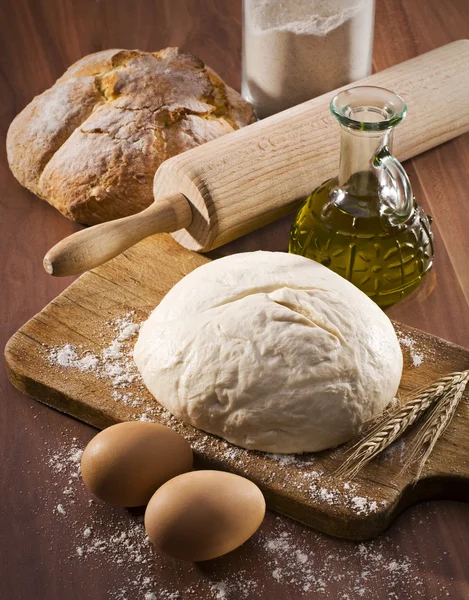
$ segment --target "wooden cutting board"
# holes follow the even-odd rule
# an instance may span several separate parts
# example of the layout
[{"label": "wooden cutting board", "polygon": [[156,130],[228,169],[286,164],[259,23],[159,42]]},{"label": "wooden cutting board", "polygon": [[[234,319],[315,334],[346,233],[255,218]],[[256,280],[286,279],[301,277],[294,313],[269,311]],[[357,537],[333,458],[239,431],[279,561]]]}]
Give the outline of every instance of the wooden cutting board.
[{"label": "wooden cutting board", "polygon": [[[329,476],[341,463],[349,445],[332,451],[300,456],[276,455],[244,450],[178,421],[160,406],[144,387],[129,355],[137,334],[129,324],[141,322],[175,283],[192,270],[211,259],[182,248],[169,236],[161,235],[148,238],[108,263],[82,276],[42,311],[23,326],[8,342],[5,353],[10,379],[19,390],[40,401],[99,428],[103,428],[117,422],[136,419],[152,420],[166,424],[183,434],[192,443],[199,466],[228,470],[248,477],[262,488],[269,507],[328,534],[351,539],[368,539],[381,533],[405,507],[422,499],[437,498],[469,499],[469,405],[467,392],[460,405],[456,416],[437,445],[418,482],[413,486],[413,472],[401,472],[405,449],[411,439],[408,435],[365,468],[353,482],[338,481]],[[469,351],[423,332],[395,323],[398,333],[406,342],[403,347],[405,366],[400,391],[403,395],[448,373],[469,368]],[[416,356],[422,359],[420,366],[414,366]],[[69,366],[57,364],[58,357],[64,362]],[[121,342],[113,341],[120,335]],[[118,358],[113,358],[118,347]]]}]

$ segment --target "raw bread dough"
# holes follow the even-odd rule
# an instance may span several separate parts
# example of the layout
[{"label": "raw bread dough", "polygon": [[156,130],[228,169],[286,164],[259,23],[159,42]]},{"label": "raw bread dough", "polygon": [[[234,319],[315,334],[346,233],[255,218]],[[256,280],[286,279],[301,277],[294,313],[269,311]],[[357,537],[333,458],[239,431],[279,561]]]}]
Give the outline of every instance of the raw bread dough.
[{"label": "raw bread dough", "polygon": [[172,414],[197,427],[245,448],[280,453],[295,453],[317,451],[336,446],[354,437],[361,425],[381,412],[396,394],[402,371],[402,353],[391,322],[378,306],[352,284],[323,266],[307,258],[287,253],[255,252],[229,256],[199,267],[176,284],[155,309],[141,329],[134,353],[134,359],[149,390]]}]

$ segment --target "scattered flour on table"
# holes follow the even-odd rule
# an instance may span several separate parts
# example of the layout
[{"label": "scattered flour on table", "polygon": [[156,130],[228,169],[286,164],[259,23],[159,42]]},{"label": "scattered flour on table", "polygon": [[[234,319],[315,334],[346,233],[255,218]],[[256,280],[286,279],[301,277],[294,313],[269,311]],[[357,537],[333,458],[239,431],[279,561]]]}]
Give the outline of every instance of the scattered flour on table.
[{"label": "scattered flour on table", "polygon": [[[60,473],[67,472],[70,476],[70,478],[77,479],[81,476],[81,459],[83,451],[78,445],[73,444],[61,452],[59,452],[50,454],[48,458],[48,465],[51,469],[53,473]],[[74,437],[74,441],[76,441]]]},{"label": "scattered flour on table", "polygon": [[[66,522],[71,554],[58,560],[90,561],[88,566],[116,574],[116,584],[106,597],[113,600],[182,600],[193,597],[208,600],[264,600],[286,591],[294,598],[348,600],[370,599],[378,586],[387,590],[389,599],[418,598],[434,600],[447,594],[447,588],[436,590],[434,597],[430,596],[419,573],[429,570],[428,560],[417,551],[411,555],[405,555],[394,541],[384,535],[377,540],[361,543],[334,540],[282,517],[269,515],[270,532],[265,525],[232,559],[229,554],[221,560],[205,563],[204,571],[194,565],[173,561],[155,553],[145,533],[142,515],[108,506],[89,498],[80,477],[80,463],[82,449],[75,438],[45,457],[54,484],[49,486],[46,501],[53,512],[60,504],[64,512],[56,511],[58,517]],[[361,510],[369,508],[362,498],[353,495],[353,484],[345,482],[343,491],[348,491]],[[167,583],[176,577],[179,584]],[[65,489],[71,489],[73,494],[63,494]],[[87,500],[89,505],[83,518]],[[122,573],[126,579],[122,585]]]},{"label": "scattered flour on table", "polygon": [[[390,590],[410,584],[420,589],[424,582],[417,576],[413,575],[414,566],[409,556],[402,556],[397,546],[391,554],[384,539],[360,544],[343,542],[347,550],[337,548],[334,552],[324,552],[325,547],[321,548],[321,542],[307,545],[302,542],[307,540],[307,535],[301,535],[299,541],[289,530],[285,521],[277,516],[277,535],[260,534],[259,542],[268,555],[267,564],[274,567],[271,572],[274,579],[292,588],[299,596],[306,595],[314,599],[318,593],[323,597],[350,599],[365,597],[369,598],[378,583]],[[342,594],[330,596],[331,588]],[[417,592],[420,597],[426,597],[423,589]],[[319,533],[312,536],[320,538]]]},{"label": "scattered flour on table", "polygon": [[62,504],[58,504],[56,508],[56,511],[58,514],[65,515],[66,513],[65,509],[64,509]]},{"label": "scattered flour on table", "polygon": [[[202,577],[193,565],[180,564],[157,555],[152,549],[143,527],[143,518],[88,500],[90,515],[84,523],[78,508],[82,511],[88,497],[80,478],[81,449],[74,438],[70,443],[47,457],[52,476],[62,481],[54,483],[57,493],[50,508],[61,519],[71,524],[72,530],[70,556],[75,559],[85,561],[92,556],[100,558],[103,568],[116,569],[129,575],[125,586],[111,590],[108,597],[114,600],[182,600],[193,595],[208,600],[248,600],[267,597],[271,590],[288,590],[294,598],[324,597],[345,600],[368,598],[377,585],[387,586],[389,598],[395,600],[408,596],[429,598],[423,580],[416,574],[425,564],[419,554],[404,557],[386,536],[368,543],[337,542],[337,549],[330,552],[331,540],[312,530],[304,529],[281,517],[274,518],[275,532],[267,533],[263,527],[247,545],[243,556],[238,553],[235,563],[228,556],[223,559],[223,578],[213,575]],[[145,403],[135,389],[142,382],[132,358],[132,346],[140,326],[135,321],[135,312],[107,323],[104,335],[113,337],[103,350],[95,354],[84,348],[70,345],[49,349],[48,361],[61,367],[96,373],[98,377],[111,380],[112,398],[123,405],[139,409],[135,416],[142,421],[154,421],[155,407]],[[345,505],[359,515],[369,515],[380,509],[376,501],[365,497],[354,482],[336,482],[333,487],[324,482],[323,473],[315,466],[315,455],[262,454],[266,458],[264,467],[267,480],[276,471],[290,476],[292,467],[296,468],[296,484],[300,492],[317,502],[340,506]],[[235,465],[241,465],[257,452],[242,449],[208,435],[198,433],[187,438],[195,451],[203,452],[213,445],[220,445],[225,459]],[[419,367],[424,357],[415,351],[413,339],[401,336],[400,344],[409,349],[414,366]],[[180,583],[176,589],[169,588],[164,575],[165,568],[178,573]],[[178,422],[167,410],[158,407],[158,416],[177,430]],[[256,570],[261,574],[270,573],[272,581],[266,581],[265,576],[253,577]],[[259,567],[253,571],[252,564]]]}]

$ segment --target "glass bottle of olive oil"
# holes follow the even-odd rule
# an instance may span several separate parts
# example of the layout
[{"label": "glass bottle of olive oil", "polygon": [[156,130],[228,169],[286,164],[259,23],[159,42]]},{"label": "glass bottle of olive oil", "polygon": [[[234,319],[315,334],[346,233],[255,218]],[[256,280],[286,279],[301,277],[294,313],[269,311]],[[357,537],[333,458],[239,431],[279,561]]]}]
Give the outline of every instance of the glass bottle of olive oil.
[{"label": "glass bottle of olive oil", "polygon": [[342,130],[339,176],[325,182],[308,197],[295,218],[290,235],[289,251],[318,261],[352,282],[382,307],[389,306],[410,294],[420,283],[425,274],[431,269],[434,253],[431,220],[415,202],[408,177],[402,166],[391,154],[393,129],[406,115],[406,105],[399,96],[383,88],[369,87],[355,87],[340,93],[331,101],[331,112],[339,122]]}]

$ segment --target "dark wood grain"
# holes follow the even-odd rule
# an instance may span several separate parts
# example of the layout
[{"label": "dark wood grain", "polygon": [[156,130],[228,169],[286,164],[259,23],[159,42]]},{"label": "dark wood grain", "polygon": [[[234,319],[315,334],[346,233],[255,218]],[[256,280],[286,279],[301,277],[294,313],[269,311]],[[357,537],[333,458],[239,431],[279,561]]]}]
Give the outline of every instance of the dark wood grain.
[{"label": "dark wood grain", "polygon": [[[29,318],[67,286],[70,281],[50,278],[42,271],[42,256],[54,243],[78,228],[19,186],[7,169],[4,146],[6,128],[16,113],[57,78],[68,65],[84,54],[113,46],[153,50],[175,43],[197,54],[220,73],[228,83],[239,89],[240,71],[240,2],[209,0],[1,0],[0,5],[0,149],[1,257],[2,343]],[[129,515],[102,505],[88,506],[86,491],[79,489],[70,519],[60,519],[53,509],[60,500],[64,481],[52,474],[43,457],[75,439],[82,446],[95,434],[93,429],[38,404],[12,389],[2,368],[0,436],[2,501],[0,507],[0,598],[33,600],[77,599],[101,599],[126,586],[135,569],[108,563],[98,553],[81,560],[70,558],[78,542],[73,536],[92,521],[98,533],[120,528]],[[389,311],[394,318],[465,346],[469,345],[468,237],[469,141],[467,134],[407,163],[417,199],[435,216],[437,254],[435,275],[414,298]],[[409,509],[379,542],[384,559],[383,576],[363,585],[366,599],[397,598],[449,598],[463,600],[469,596],[469,505],[435,502]],[[374,67],[378,70],[469,34],[469,5],[466,0],[388,0],[377,3]],[[210,599],[210,582],[237,577],[240,570],[263,585],[247,597],[295,599],[301,596],[287,577],[277,582],[263,548],[254,540],[232,555],[194,568],[154,556],[154,567],[158,582],[154,597],[163,597],[163,590],[181,590],[181,598]],[[260,533],[271,537],[280,526],[300,545],[318,570],[328,569],[326,591],[318,597],[334,599],[342,597],[352,572],[368,566],[354,544],[326,538],[284,519],[280,522],[269,514]],[[257,248],[284,249],[290,220],[286,219],[219,250],[223,253]],[[409,555],[411,575],[391,589],[387,583],[385,566],[395,556]],[[126,597],[143,598],[137,587]],[[327,556],[342,557],[342,561],[327,562]],[[304,593],[305,598],[317,598],[315,591]],[[186,592],[191,585],[196,593]],[[350,597],[360,597],[357,590]]]}]

